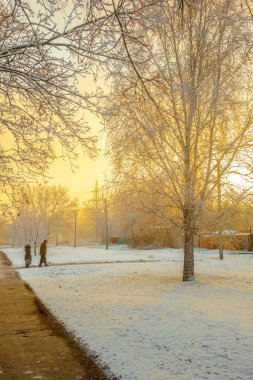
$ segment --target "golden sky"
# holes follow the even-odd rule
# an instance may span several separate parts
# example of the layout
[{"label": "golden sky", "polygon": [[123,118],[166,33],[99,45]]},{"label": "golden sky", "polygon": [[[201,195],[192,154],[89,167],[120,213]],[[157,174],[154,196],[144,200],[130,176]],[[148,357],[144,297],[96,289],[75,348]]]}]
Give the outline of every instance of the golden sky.
[{"label": "golden sky", "polygon": [[49,180],[49,184],[59,184],[65,186],[69,188],[70,192],[73,197],[78,197],[80,201],[88,199],[92,197],[92,193],[89,192],[95,188],[95,181],[98,180],[99,186],[103,184],[103,181],[106,173],[109,170],[108,163],[102,155],[98,158],[94,160],[92,160],[82,155],[81,154],[79,158],[76,162],[78,167],[73,174],[69,163],[63,160],[58,160],[54,162],[49,172],[53,179]]},{"label": "golden sky", "polygon": [[[73,171],[69,162],[60,158],[54,162],[48,174],[53,178],[49,180],[49,184],[58,184],[67,187],[73,197],[79,197],[80,203],[84,200],[88,200],[93,196],[92,191],[94,191],[96,179],[99,186],[103,185],[106,174],[109,174],[109,160],[104,155],[105,139],[105,135],[101,132],[102,126],[98,117],[87,110],[86,116],[86,120],[91,130],[90,131],[91,135],[96,135],[98,138],[98,147],[100,150],[99,156],[95,159],[90,159],[87,155],[85,156],[81,149],[78,150],[79,158],[75,161],[75,165],[79,167]],[[80,91],[84,90],[85,92],[90,94],[95,92],[97,87],[105,89],[105,85],[101,73],[101,77],[94,81],[94,77],[91,75],[86,78],[79,78],[79,85]]]},{"label": "golden sky", "polygon": [[[78,197],[81,205],[82,201],[90,199],[93,195],[92,192],[94,189],[96,180],[98,181],[98,185],[102,187],[106,173],[109,174],[109,162],[104,156],[105,136],[101,133],[102,127],[100,123],[99,118],[87,111],[86,115],[86,120],[90,129],[90,134],[98,136],[98,147],[100,150],[99,156],[95,159],[91,159],[85,155],[80,147],[77,151],[79,157],[74,163],[77,168],[73,168],[67,159],[56,159],[48,172],[50,179],[46,180],[48,184],[62,185],[68,188],[72,197]],[[90,77],[80,82],[80,87],[92,92],[94,91],[95,87],[94,80]],[[1,135],[1,141],[4,145],[5,149],[12,145],[13,141],[12,136],[7,132]],[[61,151],[59,143],[55,142],[56,151],[62,152]]]},{"label": "golden sky", "polygon": [[106,173],[109,174],[109,163],[104,154],[105,137],[103,136],[101,131],[102,127],[99,121],[95,116],[87,114],[87,120],[91,130],[91,134],[97,135],[99,139],[98,144],[100,151],[100,155],[95,159],[91,159],[83,154],[80,148],[78,151],[79,157],[74,164],[79,167],[73,172],[70,164],[67,160],[59,159],[54,162],[50,169],[49,174],[53,178],[48,181],[49,184],[57,184],[68,187],[73,197],[78,197],[80,201],[87,200],[93,196],[91,191],[94,190],[96,179],[100,187],[103,183]]}]

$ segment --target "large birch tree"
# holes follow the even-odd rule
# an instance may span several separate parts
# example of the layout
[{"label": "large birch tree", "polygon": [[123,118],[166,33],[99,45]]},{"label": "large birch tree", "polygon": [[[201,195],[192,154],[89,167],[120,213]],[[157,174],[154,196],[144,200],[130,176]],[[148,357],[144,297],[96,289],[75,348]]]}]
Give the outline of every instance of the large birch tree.
[{"label": "large birch tree", "polygon": [[[108,151],[114,164],[114,173],[117,180],[141,184],[147,189],[152,182],[152,190],[157,189],[161,196],[161,210],[165,207],[176,207],[181,213],[180,223],[184,233],[184,260],[183,281],[194,279],[194,258],[193,237],[197,222],[206,202],[217,190],[217,162],[223,162],[219,167],[219,176],[225,178],[233,170],[243,175],[252,158],[250,151],[252,147],[252,95],[249,82],[250,68],[249,63],[252,58],[252,21],[236,1],[221,0],[216,2],[208,0],[202,0],[197,2],[192,2],[182,20],[177,11],[167,3],[160,2],[142,11],[126,24],[123,18],[118,15],[118,23],[122,33],[122,47],[128,54],[128,65],[119,63],[112,71],[112,91],[108,97],[105,120],[109,147]],[[131,38],[123,33],[126,29],[131,30]],[[161,211],[158,203],[157,212]]]}]

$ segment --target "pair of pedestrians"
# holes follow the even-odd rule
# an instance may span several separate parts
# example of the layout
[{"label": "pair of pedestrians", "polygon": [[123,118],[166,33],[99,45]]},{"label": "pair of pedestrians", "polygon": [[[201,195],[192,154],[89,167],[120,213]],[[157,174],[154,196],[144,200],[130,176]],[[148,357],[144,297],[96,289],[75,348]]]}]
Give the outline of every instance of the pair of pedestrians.
[{"label": "pair of pedestrians", "polygon": [[[40,260],[39,267],[41,267],[44,262],[45,266],[48,266],[46,258],[47,246],[47,240],[44,240],[40,247]],[[31,251],[31,247],[28,243],[25,247],[25,266],[27,269],[31,265],[32,259]]]}]

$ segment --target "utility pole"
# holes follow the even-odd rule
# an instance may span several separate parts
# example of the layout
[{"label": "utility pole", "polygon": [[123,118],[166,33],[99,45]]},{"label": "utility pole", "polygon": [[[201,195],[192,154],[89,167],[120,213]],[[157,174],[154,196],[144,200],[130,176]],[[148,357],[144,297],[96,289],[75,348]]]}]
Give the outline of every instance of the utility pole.
[{"label": "utility pole", "polygon": [[75,211],[74,218],[74,248],[76,248],[76,244],[77,228],[77,212],[79,211]]},{"label": "utility pole", "polygon": [[57,247],[58,245],[58,222],[56,222],[55,227],[55,241]]},{"label": "utility pole", "polygon": [[218,229],[219,239],[219,259],[222,260],[223,260],[223,233],[222,235],[223,230],[221,220],[221,212],[222,208],[221,199],[221,162],[219,158],[217,161],[217,193],[218,209],[219,227],[218,225],[219,231]]},{"label": "utility pole", "polygon": [[104,199],[104,205],[105,221],[105,228],[106,244],[106,250],[108,250],[109,242],[108,226],[108,216],[107,205],[107,201],[108,200]]}]

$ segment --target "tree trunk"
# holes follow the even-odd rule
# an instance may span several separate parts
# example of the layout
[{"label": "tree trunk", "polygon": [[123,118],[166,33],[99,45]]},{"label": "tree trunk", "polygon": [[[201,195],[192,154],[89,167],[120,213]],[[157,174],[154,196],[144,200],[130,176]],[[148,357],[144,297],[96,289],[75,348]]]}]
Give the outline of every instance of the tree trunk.
[{"label": "tree trunk", "polygon": [[219,225],[219,232],[218,230],[219,236],[219,259],[222,260],[223,260],[223,230],[221,214],[222,207],[221,196],[221,164],[220,160],[217,160],[217,184],[218,206]]},{"label": "tree trunk", "polygon": [[188,210],[185,210],[184,213],[184,260],[183,277],[183,281],[189,281],[194,280],[194,248],[193,244],[194,234],[194,223],[193,219],[192,212]]},{"label": "tree trunk", "polygon": [[222,231],[223,230],[219,229],[219,259],[222,260],[224,259],[223,252],[223,236]]},{"label": "tree trunk", "polygon": [[58,246],[58,224],[55,229],[55,236],[56,240],[55,241],[56,246]]},{"label": "tree trunk", "polygon": [[74,215],[74,248],[76,248],[77,231],[77,210]]},{"label": "tree trunk", "polygon": [[34,254],[36,257],[36,249],[37,245],[35,240],[34,245]]},{"label": "tree trunk", "polygon": [[108,200],[104,199],[104,205],[105,221],[105,230],[106,246],[106,250],[108,250],[109,243],[109,239],[108,222],[108,214],[107,205],[107,201]]}]

